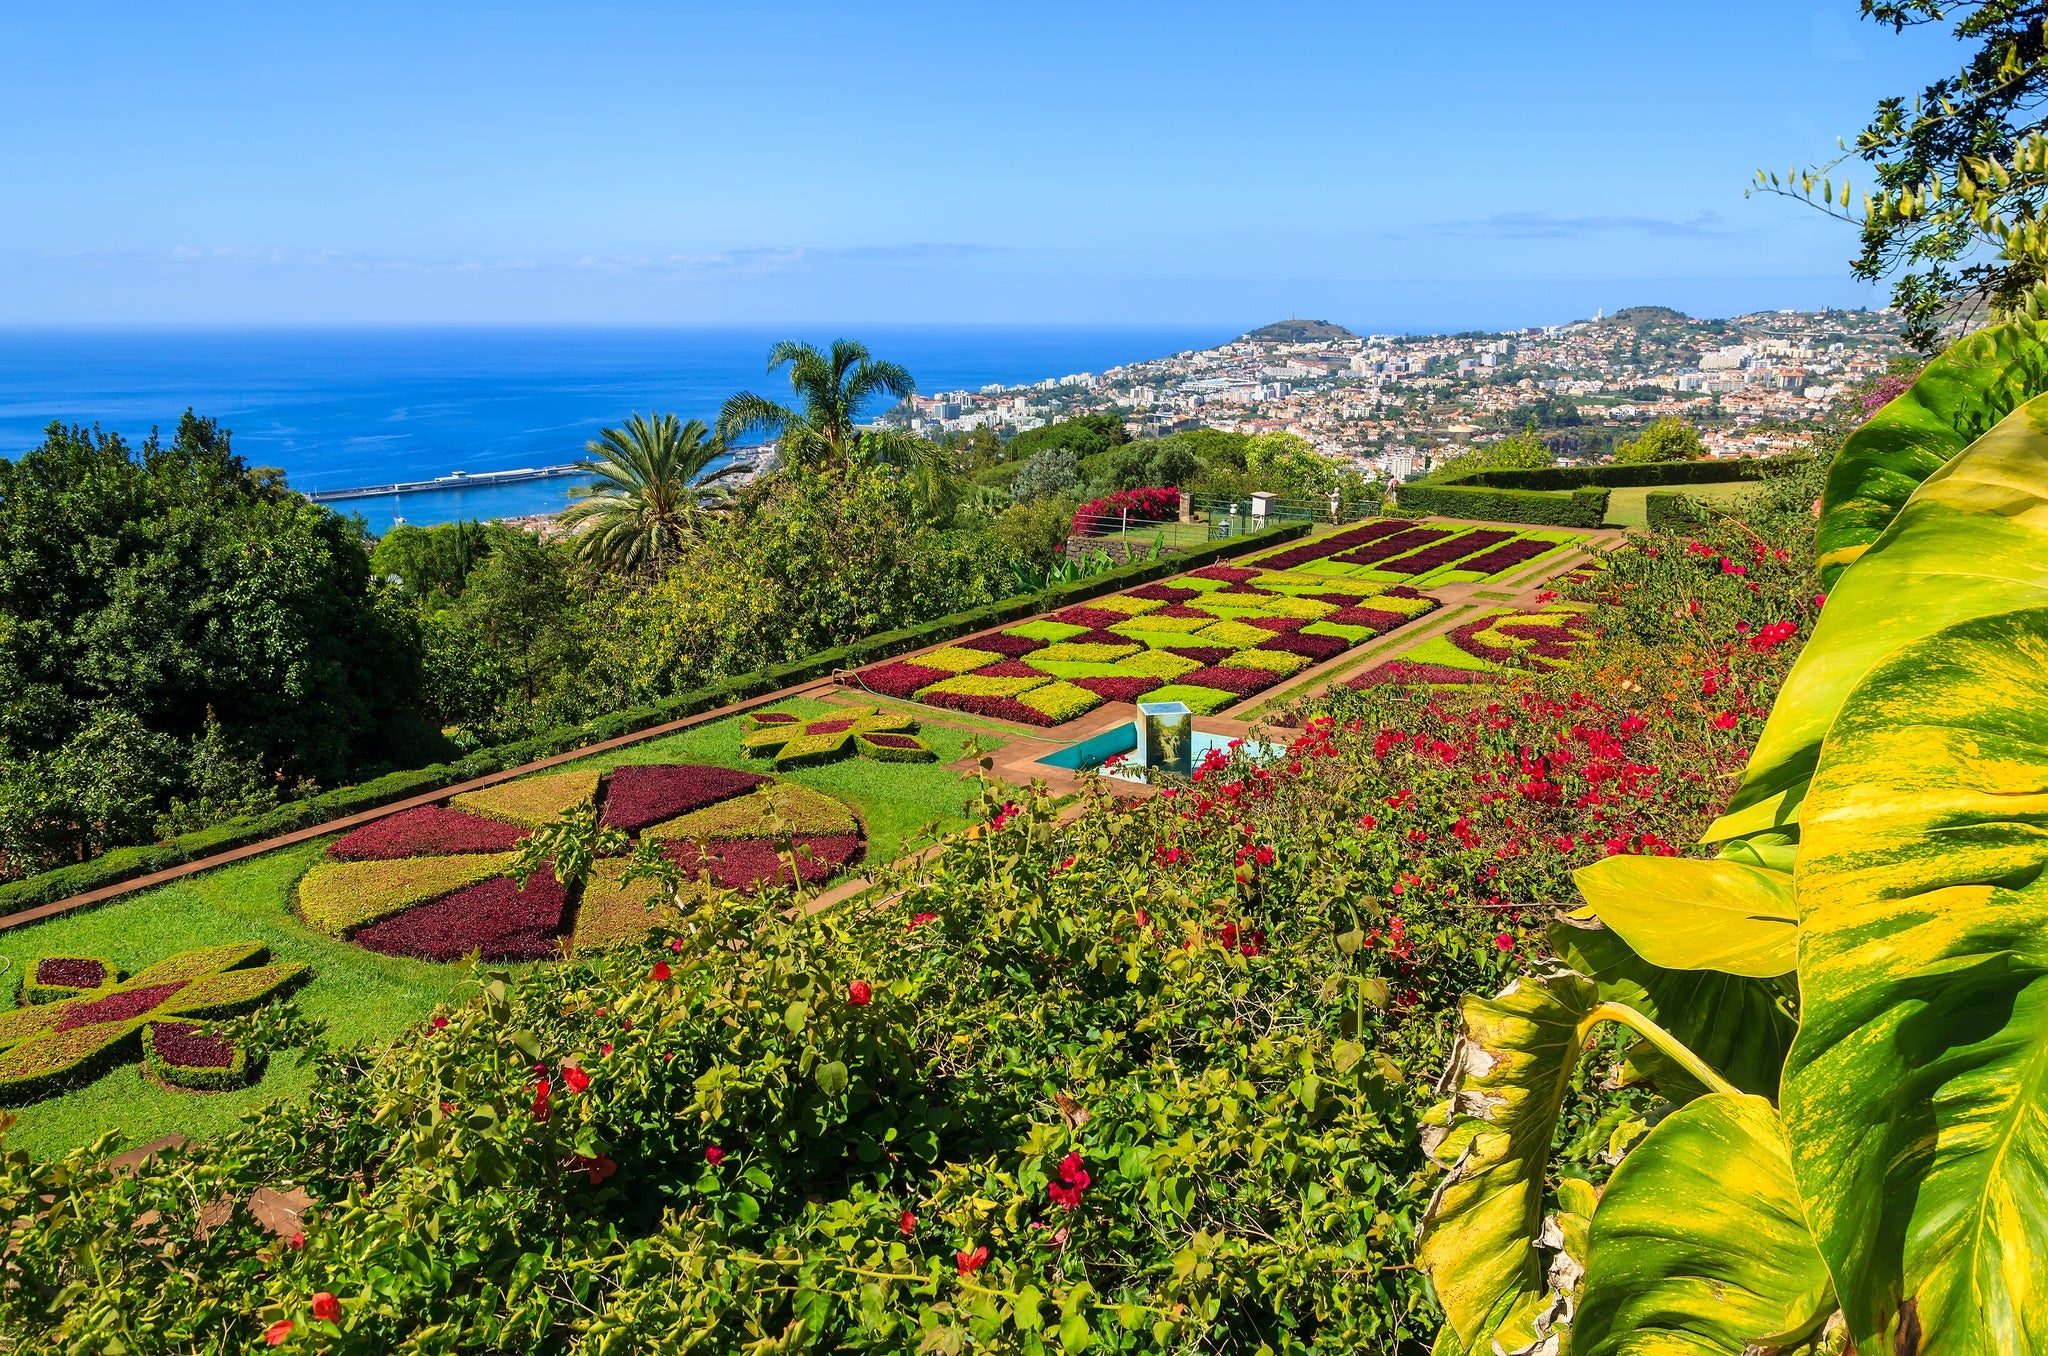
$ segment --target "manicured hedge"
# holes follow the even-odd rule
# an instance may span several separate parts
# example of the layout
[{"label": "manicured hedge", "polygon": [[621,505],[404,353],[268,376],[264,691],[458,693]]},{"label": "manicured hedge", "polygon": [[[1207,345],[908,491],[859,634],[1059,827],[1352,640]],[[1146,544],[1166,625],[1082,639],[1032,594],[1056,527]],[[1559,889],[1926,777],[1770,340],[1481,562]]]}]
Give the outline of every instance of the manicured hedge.
[{"label": "manicured hedge", "polygon": [[1567,492],[1539,491],[1454,484],[1417,484],[1396,485],[1396,498],[1403,512],[1436,516],[1537,525],[1596,528],[1605,521],[1610,490],[1604,487],[1582,487]]},{"label": "manicured hedge", "polygon": [[0,885],[0,916],[59,900],[522,765],[889,658],[896,655],[1063,608],[1237,556],[1268,550],[1310,531],[1310,524],[1295,522],[1113,569],[1104,573],[870,637],[753,673],[730,677],[662,701],[607,715],[582,725],[563,726],[528,739],[471,753],[457,762],[393,772],[373,780],[289,803],[263,815],[240,817],[159,843],[118,849],[92,859]]},{"label": "manicured hedge", "polygon": [[143,1046],[146,1066],[161,1082],[200,1091],[226,1091],[245,1086],[249,1082],[246,1052],[223,1038],[208,1035],[198,1024],[166,1021],[147,1025],[143,1029]]},{"label": "manicured hedge", "polygon": [[1479,471],[1443,483],[1449,485],[1542,491],[1564,491],[1587,487],[1621,488],[1626,487],[1691,485],[1760,480],[1777,468],[1796,466],[1807,459],[1800,454],[1775,458],[1711,459],[1683,462]]},{"label": "manicured hedge", "polygon": [[1645,497],[1646,522],[1651,531],[1663,533],[1684,533],[1698,526],[1703,520],[1703,515],[1696,507],[1694,502],[1682,493],[1674,491],[1653,491]]}]

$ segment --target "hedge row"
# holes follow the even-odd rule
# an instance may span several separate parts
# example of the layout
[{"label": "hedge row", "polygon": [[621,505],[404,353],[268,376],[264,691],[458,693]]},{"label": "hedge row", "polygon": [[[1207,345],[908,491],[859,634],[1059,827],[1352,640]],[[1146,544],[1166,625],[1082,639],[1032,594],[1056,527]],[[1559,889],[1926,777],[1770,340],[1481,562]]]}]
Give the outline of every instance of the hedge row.
[{"label": "hedge row", "polygon": [[0,916],[63,899],[261,841],[718,708],[961,636],[1060,608],[1224,559],[1270,548],[1309,531],[1307,523],[1291,523],[1117,569],[911,627],[876,635],[753,673],[726,678],[684,694],[467,755],[459,761],[394,772],[370,781],[287,804],[263,815],[237,818],[160,843],[126,848],[0,886]]},{"label": "hedge row", "polygon": [[1621,488],[1626,487],[1690,485],[1760,480],[1776,468],[1797,465],[1807,458],[1796,454],[1782,457],[1654,463],[1630,465],[1565,466],[1473,472],[1438,484],[1459,486],[1538,491],[1562,491],[1590,487]]},{"label": "hedge row", "polygon": [[1396,497],[1402,513],[1547,526],[1597,528],[1604,524],[1610,492],[1606,487],[1580,487],[1567,493],[1454,484],[1397,484]]},{"label": "hedge row", "polygon": [[1705,518],[1693,500],[1679,491],[1653,491],[1645,497],[1646,522],[1650,530],[1661,533],[1685,533],[1700,525]]}]

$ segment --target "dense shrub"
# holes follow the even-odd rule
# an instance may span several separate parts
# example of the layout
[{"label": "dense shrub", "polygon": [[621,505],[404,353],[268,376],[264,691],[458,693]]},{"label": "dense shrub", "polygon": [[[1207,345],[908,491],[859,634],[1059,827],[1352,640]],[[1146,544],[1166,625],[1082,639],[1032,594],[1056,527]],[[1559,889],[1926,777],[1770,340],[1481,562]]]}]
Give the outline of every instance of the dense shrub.
[{"label": "dense shrub", "polygon": [[1095,535],[1115,531],[1125,524],[1147,525],[1175,521],[1179,513],[1179,490],[1172,488],[1140,488],[1117,491],[1109,495],[1089,501],[1076,510],[1072,520],[1072,532],[1081,535]]},{"label": "dense shrub", "polygon": [[1591,528],[1600,526],[1605,520],[1609,491],[1605,488],[1581,488],[1566,492],[1553,492],[1485,488],[1466,484],[1444,485],[1402,484],[1395,487],[1396,500],[1403,511],[1447,517],[1541,525]]}]

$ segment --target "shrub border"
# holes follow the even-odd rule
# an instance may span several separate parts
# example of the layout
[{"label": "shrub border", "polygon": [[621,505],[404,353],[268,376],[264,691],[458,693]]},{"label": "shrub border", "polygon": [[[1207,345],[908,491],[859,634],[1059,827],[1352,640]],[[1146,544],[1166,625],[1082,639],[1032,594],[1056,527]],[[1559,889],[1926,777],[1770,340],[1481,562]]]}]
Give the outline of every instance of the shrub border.
[{"label": "shrub border", "polygon": [[241,817],[156,844],[116,849],[98,857],[0,885],[0,931],[105,900],[173,878],[333,831],[571,761],[577,757],[672,732],[742,705],[753,707],[787,699],[793,690],[833,674],[1070,607],[1086,600],[1278,545],[1311,531],[1310,523],[1294,522],[1108,570],[1104,573],[849,643],[755,672],[726,678],[687,693],[473,753],[456,762],[397,772],[288,804],[262,815]]},{"label": "shrub border", "polygon": [[[186,1090],[214,1092],[235,1090],[247,1086],[250,1081],[246,1048],[238,1044],[234,1044],[230,1066],[186,1066],[174,1064],[159,1054],[154,1045],[155,1030],[159,1022],[144,1023],[142,1040],[145,1066],[162,1082]],[[195,1026],[204,1026],[203,1022],[173,1017],[161,1020]]]}]

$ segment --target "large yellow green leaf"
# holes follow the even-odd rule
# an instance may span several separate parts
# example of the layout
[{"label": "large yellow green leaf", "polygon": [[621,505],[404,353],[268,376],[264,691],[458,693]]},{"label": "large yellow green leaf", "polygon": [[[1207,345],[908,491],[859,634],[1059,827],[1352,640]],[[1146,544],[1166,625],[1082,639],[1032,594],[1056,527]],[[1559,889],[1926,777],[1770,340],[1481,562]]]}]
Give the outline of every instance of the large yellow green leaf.
[{"label": "large yellow green leaf", "polygon": [[1620,1163],[1592,1216],[1589,1257],[1571,1337],[1573,1356],[1728,1356],[1792,1346],[1820,1327],[1834,1307],[1831,1281],[1805,1220],[1791,1168],[1784,1129],[1770,1104],[1759,1097],[1710,1095],[1692,1102],[1664,1120]]},{"label": "large yellow green leaf", "polygon": [[[2048,606],[1968,619],[1889,655],[1857,684],[1832,727],[1807,799],[1799,871],[1802,1024],[1786,1066],[1782,1105],[1807,1216],[1839,1289],[1851,1339],[1859,1351],[2022,1352],[2048,1350],[2048,878]],[[2028,502],[2015,466],[2012,503]],[[1925,588],[1900,596],[1901,607],[1918,606]]]},{"label": "large yellow green leaf", "polygon": [[[1797,1027],[1790,1007],[1795,988],[1788,978],[1753,978],[1706,970],[1673,970],[1650,964],[1614,931],[1566,919],[1551,927],[1549,938],[1553,951],[1576,971],[1594,979],[1601,1002],[1622,1005],[1649,1018],[1738,1089],[1771,1098],[1777,1097],[1783,1064]],[[1629,1053],[1627,1082],[1651,1081],[1671,1100],[1683,1101],[1705,1090],[1698,1080],[1647,1042],[1639,1040]]]},{"label": "large yellow green leaf", "polygon": [[1587,903],[1578,916],[1596,916],[1645,960],[1664,969],[1711,970],[1753,977],[1773,977],[1796,968],[1796,919],[1790,874],[1727,860],[1695,860],[1667,857],[1616,855],[1574,871],[1573,879]]},{"label": "large yellow green leaf", "polygon": [[1870,548],[1918,486],[1945,463],[2019,405],[2048,390],[2048,326],[2023,318],[1966,336],[1935,357],[1908,388],[1848,437],[1830,467],[1816,539],[1817,562],[1829,587],[1843,569]]},{"label": "large yellow green leaf", "polygon": [[1450,1097],[1441,1121],[1424,1127],[1424,1150],[1449,1169],[1427,1209],[1419,1241],[1419,1260],[1431,1278],[1460,1351],[1490,1351],[1490,1341],[1503,1327],[1530,1328],[1547,1292],[1547,1266],[1536,1245],[1542,1219],[1544,1179],[1563,1098],[1600,1000],[1596,985],[1578,974],[1561,973],[1517,979],[1495,998],[1468,997],[1462,1007],[1463,1030],[1438,1091]]},{"label": "large yellow green leaf", "polygon": [[1796,823],[1823,740],[1849,692],[1885,655],[1968,618],[2048,603],[2048,395],[2023,405],[1924,482],[1872,548],[1842,578],[1830,596],[1818,626],[1785,682],[1727,813],[1708,829],[1706,841],[1720,841]]}]

